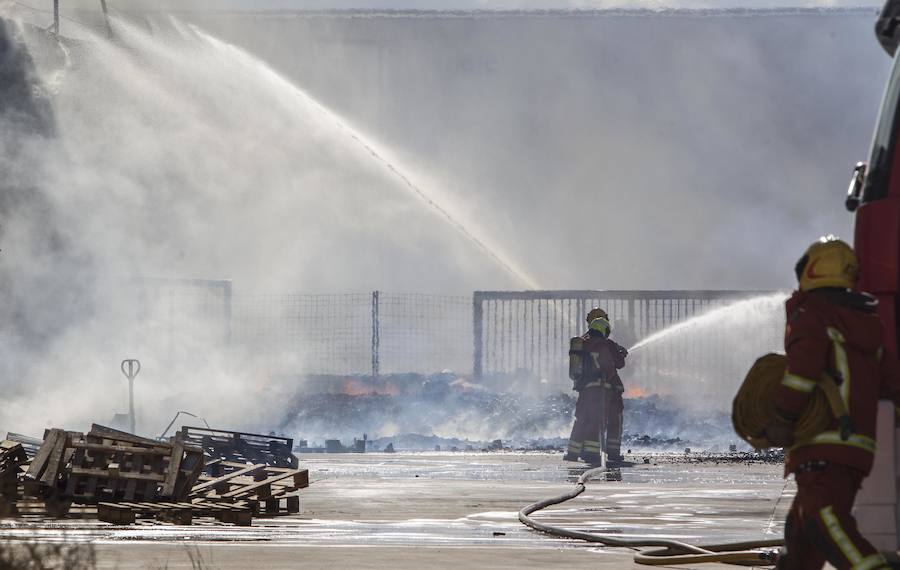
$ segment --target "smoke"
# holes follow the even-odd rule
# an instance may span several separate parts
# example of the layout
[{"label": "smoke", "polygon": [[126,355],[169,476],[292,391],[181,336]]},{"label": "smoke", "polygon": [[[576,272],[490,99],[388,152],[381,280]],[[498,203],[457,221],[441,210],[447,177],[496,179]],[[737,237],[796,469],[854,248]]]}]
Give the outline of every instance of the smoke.
[{"label": "smoke", "polygon": [[231,278],[240,291],[321,292],[387,290],[459,293],[521,286],[351,136],[348,129],[374,141],[437,201],[547,288],[782,288],[799,251],[823,232],[849,234],[849,221],[839,205],[851,165],[864,154],[889,62],[871,37],[871,14],[837,12],[702,17],[594,14],[586,17],[318,17],[294,13],[281,17],[193,13],[190,24],[160,16],[114,20],[114,36],[64,19],[62,44],[24,22],[47,24],[46,16],[14,7],[15,20],[4,20],[0,109],[0,284],[4,293],[0,354],[4,401],[0,427],[33,434],[50,424],[79,428],[123,409],[126,387],[117,362],[137,356],[145,366],[137,381],[140,427],[152,434],[181,408],[226,427],[264,428],[295,388],[277,381],[244,346],[222,347],[222,340],[201,324],[169,335],[165,295],[136,286],[146,277]]},{"label": "smoke", "polygon": [[458,290],[477,276],[515,283],[495,261],[404,187],[401,180],[308,97],[255,59],[177,21],[158,23],[149,31],[115,19],[115,42],[84,27],[59,44],[37,29],[18,21],[5,21],[5,57],[15,100],[3,106],[3,282],[8,284],[2,360],[10,373],[2,378],[8,397],[0,424],[35,433],[46,423],[76,425],[108,417],[124,399],[124,382],[116,366],[123,357],[140,357],[144,369],[136,384],[147,431],[164,426],[167,415],[186,408],[222,425],[259,428],[283,394],[242,346],[225,347],[203,320],[188,312],[174,337],[166,297],[146,277],[232,277],[246,290],[283,291],[384,287]]},{"label": "smoke", "polygon": [[438,182],[469,219],[488,230],[549,289],[783,289],[792,285],[792,266],[811,241],[828,232],[851,237],[851,216],[843,209],[843,197],[854,163],[865,158],[890,61],[873,38],[874,12],[824,11],[805,13],[710,13],[699,16],[603,12],[582,15],[532,16],[520,14],[474,17],[279,14],[190,14],[204,28],[257,54],[344,115],[377,134],[402,157]]}]

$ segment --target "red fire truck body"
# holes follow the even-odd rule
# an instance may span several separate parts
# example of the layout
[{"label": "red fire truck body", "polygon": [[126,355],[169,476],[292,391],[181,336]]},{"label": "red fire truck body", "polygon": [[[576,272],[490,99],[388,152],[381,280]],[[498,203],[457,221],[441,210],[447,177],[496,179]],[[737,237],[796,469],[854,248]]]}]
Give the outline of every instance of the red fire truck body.
[{"label": "red fire truck body", "polygon": [[[879,312],[886,327],[885,348],[895,359],[899,354],[898,314],[900,290],[900,58],[894,57],[900,40],[900,0],[887,0],[875,27],[877,38],[894,61],[892,70],[884,95],[867,163],[858,163],[851,180],[846,206],[856,214],[854,244],[860,262],[860,289],[874,294],[879,300]],[[892,403],[882,402],[879,411],[877,439],[878,445],[873,472],[865,482],[856,503],[856,513],[860,529],[878,548],[896,551],[900,545],[900,502],[897,497],[900,484],[900,436],[897,429],[897,416]]]}]

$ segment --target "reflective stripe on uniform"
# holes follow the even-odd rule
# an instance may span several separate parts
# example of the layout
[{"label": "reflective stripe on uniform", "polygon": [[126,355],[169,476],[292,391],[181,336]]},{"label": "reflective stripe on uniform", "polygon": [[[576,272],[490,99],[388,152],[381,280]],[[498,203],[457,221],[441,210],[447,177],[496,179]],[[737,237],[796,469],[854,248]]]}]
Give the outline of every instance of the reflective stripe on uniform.
[{"label": "reflective stripe on uniform", "polygon": [[569,452],[577,454],[581,452],[583,446],[582,442],[574,441],[570,441],[568,445],[568,450]]},{"label": "reflective stripe on uniform", "polygon": [[851,568],[851,570],[872,570],[882,568],[889,568],[887,560],[880,554],[873,554],[868,556]]},{"label": "reflective stripe on uniform", "polygon": [[828,337],[832,340],[834,349],[835,364],[842,381],[839,386],[842,399],[849,410],[849,406],[850,384],[851,380],[849,366],[846,351],[844,347],[845,340],[841,332],[837,329],[833,327],[827,327]]},{"label": "reflective stripe on uniform", "polygon": [[874,439],[860,434],[851,434],[845,442],[838,431],[826,431],[817,435],[807,442],[805,442],[801,445],[818,444],[830,444],[845,445],[860,448],[871,453],[875,453],[876,444]]},{"label": "reflective stripe on uniform", "polygon": [[834,513],[832,507],[829,505],[820,510],[820,515],[829,534],[835,545],[837,545],[845,557],[855,568],[864,561],[863,556],[841,526],[838,518]]},{"label": "reflective stripe on uniform", "polygon": [[808,393],[812,392],[816,385],[814,381],[808,379],[801,376],[789,373],[785,373],[781,383],[787,387],[801,392]]},{"label": "reflective stripe on uniform", "polygon": [[600,446],[600,442],[592,441],[585,441],[584,444],[583,451],[589,453],[599,453],[601,448]]},{"label": "reflective stripe on uniform", "polygon": [[584,386],[584,388],[595,387],[599,387],[604,385],[603,381],[595,381],[589,383]]}]

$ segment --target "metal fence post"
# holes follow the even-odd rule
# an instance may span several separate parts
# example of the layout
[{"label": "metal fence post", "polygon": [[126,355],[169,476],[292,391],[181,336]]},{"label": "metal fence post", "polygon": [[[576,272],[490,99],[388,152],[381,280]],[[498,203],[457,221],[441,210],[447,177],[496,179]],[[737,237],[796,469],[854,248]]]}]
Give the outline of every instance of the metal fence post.
[{"label": "metal fence post", "polygon": [[371,334],[372,367],[371,372],[373,377],[378,377],[380,373],[379,348],[380,342],[380,317],[379,312],[380,308],[379,291],[375,290],[372,294],[372,302],[371,306],[372,316],[372,336]]},{"label": "metal fence post", "polygon": [[476,382],[481,380],[483,371],[483,297],[481,292],[475,291],[473,294],[473,378]]}]

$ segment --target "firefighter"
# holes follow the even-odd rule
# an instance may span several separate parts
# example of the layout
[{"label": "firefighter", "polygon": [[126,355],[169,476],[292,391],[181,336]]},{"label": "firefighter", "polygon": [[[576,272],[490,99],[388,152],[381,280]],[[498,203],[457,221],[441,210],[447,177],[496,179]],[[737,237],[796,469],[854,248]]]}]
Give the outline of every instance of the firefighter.
[{"label": "firefighter", "polygon": [[[599,462],[604,449],[611,460],[622,460],[621,445],[623,406],[622,395],[624,388],[616,370],[623,367],[627,351],[609,338],[611,328],[607,313],[599,308],[594,308],[586,315],[590,327],[585,335],[572,339],[573,345],[570,349],[570,374],[575,382],[574,389],[579,392],[575,414],[576,418],[564,460],[576,461],[580,458],[589,463]],[[602,441],[601,435],[605,426],[606,442]]]},{"label": "firefighter", "polygon": [[[779,557],[778,569],[820,569],[826,561],[838,569],[876,569],[893,567],[859,532],[851,510],[857,491],[873,465],[877,400],[888,397],[900,406],[900,388],[895,357],[884,353],[882,323],[876,312],[877,300],[868,294],[855,291],[859,264],[851,247],[833,236],[828,236],[811,245],[794,268],[800,285],[786,304],[785,348],[789,365],[776,395],[776,414],[767,425],[766,434],[771,443],[787,448],[785,476],[794,473],[798,489],[785,524],[785,546]],[[851,421],[842,425],[835,418],[825,431],[806,441],[794,442],[794,425],[806,406],[817,382],[837,382]]]}]

